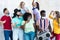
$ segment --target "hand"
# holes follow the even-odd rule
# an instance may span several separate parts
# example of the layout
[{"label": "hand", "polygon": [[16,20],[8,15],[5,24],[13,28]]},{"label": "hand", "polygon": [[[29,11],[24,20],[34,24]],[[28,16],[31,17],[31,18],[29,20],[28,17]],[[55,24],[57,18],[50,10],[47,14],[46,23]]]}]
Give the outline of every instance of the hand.
[{"label": "hand", "polygon": [[6,23],[6,20],[2,22],[2,23]]},{"label": "hand", "polygon": [[0,22],[0,26],[3,24],[1,20]]},{"label": "hand", "polygon": [[34,3],[34,0],[33,1]]},{"label": "hand", "polygon": [[50,16],[53,12],[55,11],[51,11]]}]

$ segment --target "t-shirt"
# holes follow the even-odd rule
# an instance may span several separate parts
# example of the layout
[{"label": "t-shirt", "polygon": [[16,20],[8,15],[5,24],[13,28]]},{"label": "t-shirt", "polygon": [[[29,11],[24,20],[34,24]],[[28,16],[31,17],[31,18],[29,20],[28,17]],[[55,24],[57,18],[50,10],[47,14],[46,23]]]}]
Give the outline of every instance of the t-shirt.
[{"label": "t-shirt", "polygon": [[21,7],[21,13],[23,14],[27,13],[25,12],[28,11],[28,8],[25,7],[23,10]]},{"label": "t-shirt", "polygon": [[23,20],[23,17],[18,17],[20,18],[16,17],[12,19],[12,24],[15,24],[16,26],[12,28],[20,28],[21,25]]},{"label": "t-shirt", "polygon": [[[35,32],[35,30],[33,24],[34,22],[32,18],[25,26],[25,33],[32,32],[30,31]],[[24,25],[25,21],[23,21],[22,25]]]},{"label": "t-shirt", "polygon": [[48,30],[49,32],[48,28],[49,24],[49,20],[46,18],[44,19],[40,19],[40,27],[42,30],[43,31],[47,31]]},{"label": "t-shirt", "polygon": [[3,17],[2,15],[1,21],[7,21],[2,25],[4,26],[4,30],[12,30],[11,24],[11,20],[10,16],[8,16],[4,15]]}]

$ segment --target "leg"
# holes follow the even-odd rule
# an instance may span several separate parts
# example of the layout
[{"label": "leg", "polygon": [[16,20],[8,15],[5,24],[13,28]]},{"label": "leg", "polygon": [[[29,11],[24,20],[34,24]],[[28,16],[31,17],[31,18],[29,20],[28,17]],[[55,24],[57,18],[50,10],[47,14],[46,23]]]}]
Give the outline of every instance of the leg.
[{"label": "leg", "polygon": [[13,29],[13,40],[18,40],[18,30],[17,29]]},{"label": "leg", "polygon": [[23,30],[21,29],[20,28],[18,34],[19,40],[23,40],[24,39],[23,34]]},{"label": "leg", "polygon": [[24,33],[24,40],[30,40],[29,34],[28,33]]},{"label": "leg", "polygon": [[52,34],[52,37],[50,37],[50,40],[52,40],[55,36],[54,32],[50,33]]},{"label": "leg", "polygon": [[13,38],[12,35],[13,37],[13,32],[11,30],[10,32],[10,39],[13,40]]},{"label": "leg", "polygon": [[30,32],[30,39],[33,40],[34,40],[35,36],[35,32]]},{"label": "leg", "polygon": [[6,29],[4,32],[4,34],[5,40],[9,40],[9,33]]},{"label": "leg", "polygon": [[56,40],[60,40],[60,34],[56,34]]}]

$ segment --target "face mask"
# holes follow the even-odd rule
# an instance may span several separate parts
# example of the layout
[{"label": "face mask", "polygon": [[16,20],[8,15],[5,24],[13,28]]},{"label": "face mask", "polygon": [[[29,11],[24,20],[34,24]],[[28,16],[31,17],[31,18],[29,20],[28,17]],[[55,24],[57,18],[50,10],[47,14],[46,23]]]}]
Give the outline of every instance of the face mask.
[{"label": "face mask", "polygon": [[10,14],[9,12],[8,15]]},{"label": "face mask", "polygon": [[45,19],[47,17],[42,17],[42,19]]},{"label": "face mask", "polygon": [[6,13],[6,15],[9,15],[11,13]]},{"label": "face mask", "polygon": [[19,17],[21,15],[16,15]]},{"label": "face mask", "polygon": [[28,20],[32,19],[30,18],[32,17],[28,17]]}]

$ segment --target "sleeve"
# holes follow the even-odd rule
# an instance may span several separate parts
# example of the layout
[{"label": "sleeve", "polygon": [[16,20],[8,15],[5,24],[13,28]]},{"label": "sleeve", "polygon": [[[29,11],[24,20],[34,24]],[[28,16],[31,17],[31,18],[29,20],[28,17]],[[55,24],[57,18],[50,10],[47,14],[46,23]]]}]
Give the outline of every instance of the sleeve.
[{"label": "sleeve", "polygon": [[4,17],[1,17],[1,21],[4,21]]}]

